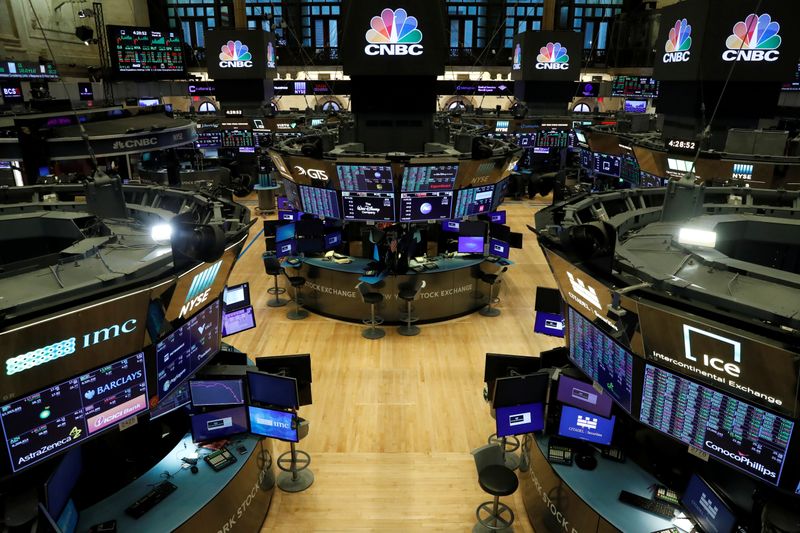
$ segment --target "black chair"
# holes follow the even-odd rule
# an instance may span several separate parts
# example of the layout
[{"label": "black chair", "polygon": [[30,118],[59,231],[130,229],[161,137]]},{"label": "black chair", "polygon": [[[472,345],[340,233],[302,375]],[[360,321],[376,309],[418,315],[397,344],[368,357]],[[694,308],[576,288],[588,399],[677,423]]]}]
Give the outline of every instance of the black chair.
[{"label": "black chair", "polygon": [[285,273],[277,257],[273,255],[264,254],[263,259],[266,274],[274,277],[274,285],[275,286],[267,289],[268,294],[276,296],[274,299],[269,299],[267,303],[268,307],[281,307],[286,305],[288,301],[280,298],[280,295],[286,293],[286,289],[278,286],[278,276],[279,276]]},{"label": "black chair", "polygon": [[491,317],[495,317],[501,314],[500,310],[492,307],[495,303],[499,302],[499,298],[496,299],[494,295],[494,287],[500,283],[503,272],[504,274],[508,269],[508,267],[504,267],[497,273],[491,273],[481,272],[480,279],[482,281],[490,286],[489,302],[487,306],[481,309],[479,312],[482,316]]},{"label": "black chair", "polygon": [[[510,496],[517,490],[519,482],[515,473],[504,465],[502,449],[496,444],[489,444],[472,451],[477,469],[479,484],[483,491],[493,496],[494,500],[481,503],[476,510],[476,515],[478,522],[473,529],[473,532],[487,532],[512,531],[511,527],[514,521],[514,514],[510,507],[498,501],[501,496]],[[504,518],[505,513],[509,515],[508,519]],[[486,514],[485,518],[481,516],[482,512]]]},{"label": "black chair", "polygon": [[363,302],[370,305],[371,311],[370,319],[364,319],[362,322],[366,325],[371,326],[362,332],[362,337],[372,340],[376,340],[385,337],[385,330],[375,327],[383,323],[383,319],[375,314],[375,306],[383,302],[384,298],[382,294],[378,292],[371,291],[371,286],[365,282],[361,282],[357,286]]},{"label": "black chair", "polygon": [[295,306],[293,310],[287,313],[287,318],[291,320],[301,320],[307,318],[309,315],[307,311],[302,308],[302,288],[306,282],[306,278],[301,276],[289,276],[284,270],[284,273],[294,290],[294,298]]},{"label": "black chair", "polygon": [[399,284],[398,297],[406,302],[406,309],[405,320],[406,324],[398,327],[398,334],[405,336],[417,336],[420,332],[420,328],[412,323],[419,320],[412,315],[412,302],[415,300],[422,288],[426,287],[426,281],[422,280],[415,276],[412,280]]}]

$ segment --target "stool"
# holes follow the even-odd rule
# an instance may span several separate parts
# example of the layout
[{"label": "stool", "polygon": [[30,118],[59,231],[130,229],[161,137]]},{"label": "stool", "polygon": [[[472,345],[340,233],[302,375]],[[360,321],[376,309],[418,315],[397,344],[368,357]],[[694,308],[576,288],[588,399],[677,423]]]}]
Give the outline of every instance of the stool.
[{"label": "stool", "polygon": [[[521,458],[515,453],[520,447],[521,443],[518,437],[513,435],[506,437],[498,437],[495,432],[488,437],[487,443],[501,446],[505,467],[515,470],[519,468]],[[490,407],[490,413],[493,419],[496,419],[496,410]]]},{"label": "stool", "polygon": [[[311,460],[310,456],[307,452],[297,449],[295,442],[290,442],[290,451],[282,454],[278,457],[277,464],[282,473],[278,475],[278,479],[277,484],[280,489],[286,492],[300,492],[305,490],[313,484],[315,478],[313,472],[308,468],[310,464]],[[294,422],[297,426],[298,434],[298,442],[308,434],[308,422],[302,418],[296,417]]]},{"label": "stool", "polygon": [[382,294],[377,292],[371,292],[368,283],[361,282],[357,286],[362,298],[363,302],[370,305],[371,311],[370,319],[363,319],[363,324],[371,326],[362,332],[362,337],[372,340],[376,340],[385,337],[385,330],[375,327],[383,323],[383,319],[375,314],[375,305],[383,302],[384,298]]},{"label": "stool", "polygon": [[[493,496],[494,500],[481,503],[476,510],[476,517],[478,522],[473,529],[473,533],[502,532],[512,532],[511,527],[514,521],[514,514],[510,507],[498,501],[501,496],[509,496],[517,490],[519,482],[515,473],[504,465],[501,447],[495,444],[489,444],[473,451],[478,477],[479,485],[483,491]],[[482,518],[482,512],[487,515]],[[503,517],[508,513],[508,518]]]},{"label": "stool", "polygon": [[301,320],[308,317],[308,312],[303,309],[301,304],[302,288],[305,284],[306,280],[303,276],[289,276],[284,272],[290,284],[294,289],[294,296],[295,308],[286,315],[289,320]]},{"label": "stool", "polygon": [[407,311],[405,319],[406,324],[398,327],[398,334],[405,336],[416,336],[421,332],[420,328],[412,324],[419,319],[412,316],[412,303],[416,298],[422,288],[426,287],[426,281],[417,279],[412,282],[407,282],[399,284],[399,288],[398,297],[406,302],[407,306]]},{"label": "stool", "polygon": [[285,273],[283,268],[281,267],[280,262],[275,256],[264,254],[263,259],[266,274],[274,277],[274,287],[268,288],[267,290],[268,294],[276,296],[274,299],[268,299],[267,304],[270,307],[281,307],[286,305],[288,301],[280,298],[280,295],[286,293],[286,289],[278,286],[278,276]]},{"label": "stool", "polygon": [[502,273],[507,272],[507,267],[504,267],[499,273],[493,274],[482,272],[480,278],[483,282],[487,283],[490,287],[489,301],[488,305],[480,310],[479,312],[482,316],[491,317],[495,317],[501,314],[500,310],[492,307],[493,304],[499,302],[499,299],[495,300],[494,293],[494,289],[495,285],[499,284]]}]

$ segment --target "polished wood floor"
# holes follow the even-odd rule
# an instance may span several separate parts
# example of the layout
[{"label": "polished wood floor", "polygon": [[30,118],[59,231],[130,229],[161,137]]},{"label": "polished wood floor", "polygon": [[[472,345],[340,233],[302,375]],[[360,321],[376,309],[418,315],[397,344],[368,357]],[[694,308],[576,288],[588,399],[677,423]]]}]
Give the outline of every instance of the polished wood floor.
[{"label": "polished wood floor", "polygon": [[[304,493],[288,494],[277,490],[263,531],[470,531],[475,522],[475,507],[490,497],[480,489],[470,450],[483,445],[495,426],[481,392],[485,352],[533,355],[558,345],[563,341],[533,333],[535,286],[556,286],[534,237],[526,228],[543,199],[505,204],[512,229],[525,233],[525,249],[511,251],[515,264],[504,277],[499,318],[486,318],[476,314],[445,323],[423,326],[419,337],[402,337],[389,327],[385,338],[372,342],[361,337],[361,327],[316,316],[297,322],[284,318],[287,308],[269,309],[265,304],[267,280],[262,265],[263,240],[257,241],[236,266],[230,283],[249,281],[259,327],[226,340],[252,356],[312,353],[314,405],[302,408],[300,415],[310,421],[310,434],[299,446],[311,454],[315,483]],[[518,494],[509,502],[516,514],[515,531],[531,531]],[[280,442],[276,452],[289,448]],[[254,198],[243,203],[255,206]]]}]

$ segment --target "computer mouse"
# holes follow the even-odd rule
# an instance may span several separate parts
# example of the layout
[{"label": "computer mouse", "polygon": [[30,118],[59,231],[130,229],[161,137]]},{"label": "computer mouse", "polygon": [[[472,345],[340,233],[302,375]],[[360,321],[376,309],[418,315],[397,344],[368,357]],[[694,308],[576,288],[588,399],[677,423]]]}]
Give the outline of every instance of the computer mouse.
[{"label": "computer mouse", "polygon": [[197,474],[199,472],[199,468],[196,466],[191,466],[190,470],[192,473],[193,474]]}]

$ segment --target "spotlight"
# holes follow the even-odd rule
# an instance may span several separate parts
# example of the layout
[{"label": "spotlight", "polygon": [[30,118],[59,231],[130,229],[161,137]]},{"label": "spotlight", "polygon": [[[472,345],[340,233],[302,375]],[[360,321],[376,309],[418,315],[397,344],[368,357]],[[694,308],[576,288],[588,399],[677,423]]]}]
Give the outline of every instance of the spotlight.
[{"label": "spotlight", "polygon": [[301,151],[303,155],[317,159],[321,159],[323,155],[323,145],[321,137],[317,136],[311,136],[313,137],[308,137],[301,147]]},{"label": "spotlight", "polygon": [[528,112],[528,108],[520,103],[516,103],[512,106],[511,111],[513,118],[518,119],[524,119]]},{"label": "spotlight", "polygon": [[225,251],[225,235],[223,229],[219,226],[213,225],[197,225],[190,223],[179,223],[174,225],[171,239],[173,256],[177,262],[179,257],[187,257],[196,261],[211,262],[218,260]]},{"label": "spotlight", "polygon": [[707,247],[714,248],[716,244],[717,233],[713,231],[702,230],[693,228],[684,227],[679,230],[678,242],[683,245]]},{"label": "spotlight", "polygon": [[78,39],[82,41],[88,46],[92,40],[94,36],[94,30],[88,26],[77,26],[75,29],[75,35]]},{"label": "spotlight", "polygon": [[171,241],[173,230],[171,225],[167,223],[162,223],[154,225],[151,229],[151,236],[152,240],[158,244],[165,244]]}]

